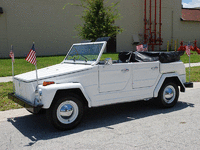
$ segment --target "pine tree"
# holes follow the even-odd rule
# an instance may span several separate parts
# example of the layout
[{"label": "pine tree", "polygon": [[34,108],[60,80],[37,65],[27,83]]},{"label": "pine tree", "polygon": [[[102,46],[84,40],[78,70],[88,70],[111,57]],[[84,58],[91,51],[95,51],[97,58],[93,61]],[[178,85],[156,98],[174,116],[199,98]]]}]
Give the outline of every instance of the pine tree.
[{"label": "pine tree", "polygon": [[[84,8],[83,12],[83,16],[81,16],[84,22],[83,25],[79,25],[74,28],[78,31],[78,35],[83,39],[85,39],[95,41],[97,38],[102,37],[115,37],[115,36],[123,31],[123,29],[113,23],[115,23],[115,20],[120,19],[120,15],[117,8],[118,8],[118,6],[119,2],[111,3],[110,7],[109,5],[108,7],[108,1],[105,2],[104,0],[80,0],[80,3],[82,4],[75,5]],[[72,4],[70,5],[74,5],[76,4]]]}]

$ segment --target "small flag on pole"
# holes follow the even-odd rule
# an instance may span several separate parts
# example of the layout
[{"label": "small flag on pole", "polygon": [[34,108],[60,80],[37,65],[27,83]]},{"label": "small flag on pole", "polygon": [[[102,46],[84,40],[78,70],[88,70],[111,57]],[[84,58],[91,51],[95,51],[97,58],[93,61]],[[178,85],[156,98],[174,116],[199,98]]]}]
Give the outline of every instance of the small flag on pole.
[{"label": "small flag on pole", "polygon": [[189,57],[191,55],[190,50],[191,48],[190,41],[186,47],[186,53]]},{"label": "small flag on pole", "polygon": [[31,63],[32,64],[36,65],[37,64],[36,61],[36,53],[34,45],[34,42],[33,45],[26,58],[24,59],[27,61]]},{"label": "small flag on pole", "polygon": [[12,62],[14,62],[14,54],[12,50],[12,47],[9,55],[12,59]]},{"label": "small flag on pole", "polygon": [[143,44],[143,51],[148,51],[148,45],[147,44]]},{"label": "small flag on pole", "polygon": [[[13,50],[13,46],[11,44],[11,50],[9,55],[12,59],[12,76],[13,82],[14,80],[14,54],[12,50]],[[13,83],[13,94],[15,90],[14,91],[14,81]]]},{"label": "small flag on pole", "polygon": [[136,47],[137,51],[143,51],[143,45],[141,44],[137,46]]},{"label": "small flag on pole", "polygon": [[186,46],[186,53],[189,57],[191,53],[190,54],[190,50],[189,46]]}]

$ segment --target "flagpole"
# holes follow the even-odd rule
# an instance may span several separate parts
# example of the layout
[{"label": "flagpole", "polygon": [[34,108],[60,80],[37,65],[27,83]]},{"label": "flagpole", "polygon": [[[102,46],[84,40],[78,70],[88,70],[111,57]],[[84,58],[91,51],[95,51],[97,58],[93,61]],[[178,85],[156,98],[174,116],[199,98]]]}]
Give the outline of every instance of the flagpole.
[{"label": "flagpole", "polygon": [[189,83],[190,81],[190,54],[189,56]]},{"label": "flagpole", "polygon": [[[12,61],[12,75],[13,87],[13,94],[14,92],[14,63],[13,59],[11,59]],[[11,45],[11,51],[13,49],[13,45]]]},{"label": "flagpole", "polygon": [[191,46],[190,45],[190,40],[188,44],[189,52],[189,83],[190,81],[190,54],[191,56],[190,50]]},{"label": "flagpole", "polygon": [[[36,66],[35,64],[36,73],[36,77],[37,83],[36,92],[38,89],[38,84],[39,86],[38,82],[38,78],[37,65],[37,59],[36,61]],[[35,56],[36,58],[36,54],[35,52]],[[35,42],[32,43],[35,44]]]}]

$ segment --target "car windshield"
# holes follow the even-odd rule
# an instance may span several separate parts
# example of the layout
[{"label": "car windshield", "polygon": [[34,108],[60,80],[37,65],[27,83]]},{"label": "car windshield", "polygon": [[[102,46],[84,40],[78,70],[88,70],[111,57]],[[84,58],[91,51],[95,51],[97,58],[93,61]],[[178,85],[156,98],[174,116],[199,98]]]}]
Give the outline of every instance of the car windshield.
[{"label": "car windshield", "polygon": [[65,61],[82,62],[89,62],[93,61],[92,62],[96,61],[101,50],[103,46],[103,43],[95,43],[89,44],[90,43],[86,44],[77,44],[73,45],[70,51],[65,59]]}]

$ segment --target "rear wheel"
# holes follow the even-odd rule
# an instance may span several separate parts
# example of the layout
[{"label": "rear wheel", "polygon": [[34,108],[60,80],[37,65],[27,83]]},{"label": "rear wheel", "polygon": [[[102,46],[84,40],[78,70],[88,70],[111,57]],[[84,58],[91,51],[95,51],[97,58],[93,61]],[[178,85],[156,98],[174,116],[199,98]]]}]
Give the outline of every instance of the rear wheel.
[{"label": "rear wheel", "polygon": [[177,103],[179,96],[179,90],[177,84],[176,84],[172,82],[168,82],[164,84],[160,90],[159,93],[157,100],[157,101],[161,107],[163,107],[167,108],[172,107]]},{"label": "rear wheel", "polygon": [[50,108],[49,110],[48,108],[47,116],[48,118],[54,126],[56,128],[60,130],[66,130],[71,129],[77,126],[80,122],[82,118],[83,114],[83,105],[79,96],[71,95],[64,97],[57,100],[55,100],[55,101]]}]

